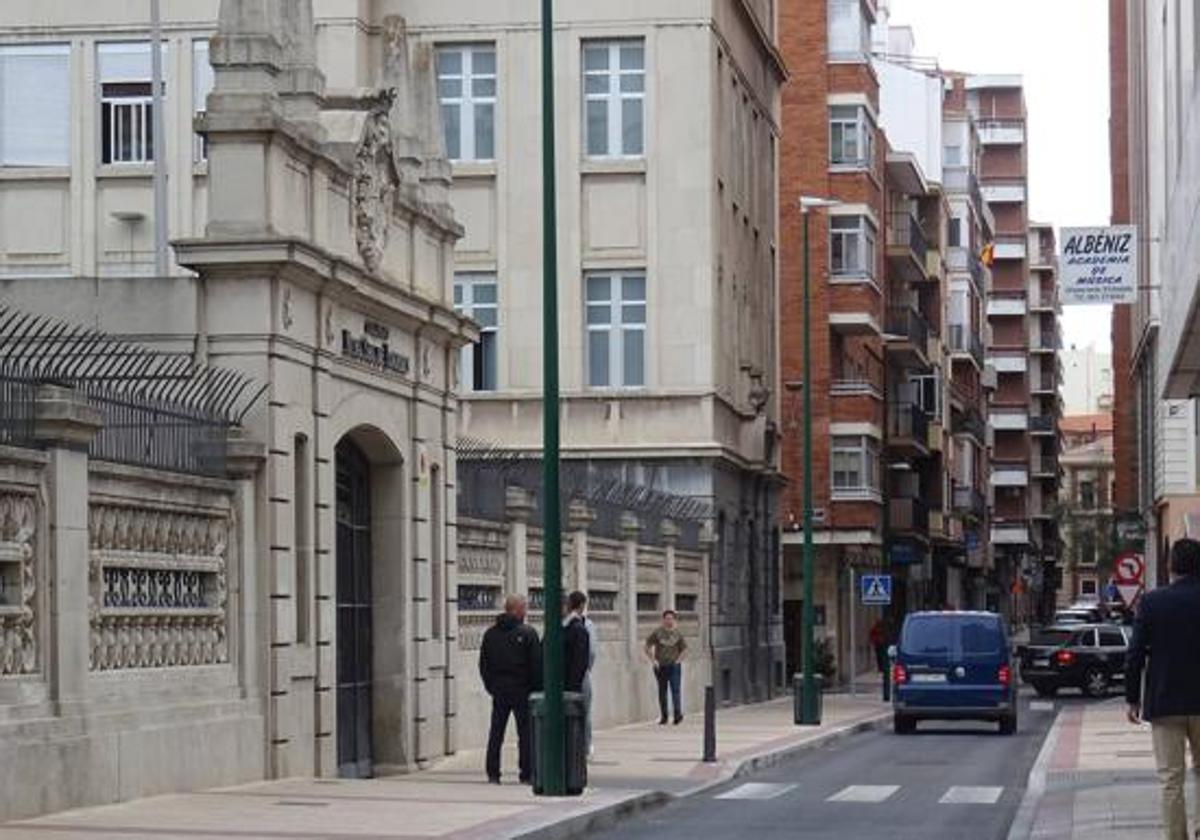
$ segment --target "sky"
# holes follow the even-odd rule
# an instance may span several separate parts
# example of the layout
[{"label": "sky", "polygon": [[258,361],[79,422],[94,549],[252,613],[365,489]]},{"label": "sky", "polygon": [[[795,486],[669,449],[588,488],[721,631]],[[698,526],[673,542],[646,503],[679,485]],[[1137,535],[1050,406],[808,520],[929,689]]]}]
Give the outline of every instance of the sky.
[{"label": "sky", "polygon": [[[1059,227],[1108,225],[1110,202],[1108,124],[1109,109],[1107,0],[890,0],[891,24],[913,26],[917,55],[935,57],[942,68],[972,73],[1022,74],[1028,113],[1030,218]],[[1110,308],[1073,306],[1063,308],[1063,347],[1093,345],[1108,353],[1110,346]]]}]

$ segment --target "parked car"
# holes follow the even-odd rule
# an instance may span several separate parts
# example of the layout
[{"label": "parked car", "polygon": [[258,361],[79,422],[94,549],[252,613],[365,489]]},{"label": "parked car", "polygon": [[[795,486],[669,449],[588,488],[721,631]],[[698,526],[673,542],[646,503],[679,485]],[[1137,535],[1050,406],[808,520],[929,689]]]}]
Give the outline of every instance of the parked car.
[{"label": "parked car", "polygon": [[1053,625],[1079,624],[1092,624],[1101,623],[1106,620],[1105,613],[1099,605],[1075,605],[1058,611],[1054,616]]},{"label": "parked car", "polygon": [[1001,734],[1012,735],[1017,729],[1017,695],[1007,630],[999,614],[984,612],[920,612],[907,615],[902,628],[898,645],[894,646],[892,667],[894,728],[897,734],[911,734],[920,720],[980,720],[998,722]]},{"label": "parked car", "polygon": [[1132,628],[1111,624],[1069,624],[1049,627],[1039,632],[1029,644],[1018,649],[1022,679],[1033,687],[1040,696],[1052,696],[1064,687],[1078,688],[1090,697],[1105,697],[1114,683],[1123,685],[1126,659]]}]

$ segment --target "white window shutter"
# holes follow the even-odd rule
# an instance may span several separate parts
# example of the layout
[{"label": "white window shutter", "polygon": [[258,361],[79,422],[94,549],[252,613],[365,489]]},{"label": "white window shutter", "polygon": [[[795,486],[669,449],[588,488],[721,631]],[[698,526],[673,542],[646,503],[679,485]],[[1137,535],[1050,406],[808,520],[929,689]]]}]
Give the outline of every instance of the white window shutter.
[{"label": "white window shutter", "polygon": [[68,166],[70,161],[70,116],[69,45],[48,45],[0,48],[0,166]]}]

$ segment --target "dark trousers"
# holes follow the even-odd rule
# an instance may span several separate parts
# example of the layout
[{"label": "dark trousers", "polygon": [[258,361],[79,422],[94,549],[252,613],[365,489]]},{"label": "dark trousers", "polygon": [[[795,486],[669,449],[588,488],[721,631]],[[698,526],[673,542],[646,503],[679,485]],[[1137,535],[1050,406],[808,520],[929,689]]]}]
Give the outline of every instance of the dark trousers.
[{"label": "dark trousers", "polygon": [[523,782],[531,780],[530,747],[530,708],[528,699],[516,701],[501,697],[493,697],[492,712],[486,758],[486,772],[489,779],[499,779],[501,775],[501,750],[510,713],[515,719],[517,731],[518,745],[519,779]]},{"label": "dark trousers", "polygon": [[676,718],[682,717],[681,694],[681,663],[676,663],[669,665],[660,665],[655,668],[655,674],[657,681],[659,706],[662,720],[668,718],[667,692],[669,687]]}]

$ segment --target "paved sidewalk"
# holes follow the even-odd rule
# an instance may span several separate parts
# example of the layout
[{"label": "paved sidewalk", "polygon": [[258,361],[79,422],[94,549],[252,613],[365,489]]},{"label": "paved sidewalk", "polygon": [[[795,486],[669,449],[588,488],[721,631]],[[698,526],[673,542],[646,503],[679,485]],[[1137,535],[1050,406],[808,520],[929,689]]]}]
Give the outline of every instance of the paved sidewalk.
[{"label": "paved sidewalk", "polygon": [[[1126,721],[1124,703],[1117,698],[1101,704],[1082,705],[1062,711],[1044,746],[1030,781],[1030,788],[1009,840],[1076,838],[1094,840],[1160,840],[1163,836],[1159,789],[1148,725],[1134,727]],[[1192,777],[1189,773],[1188,798],[1194,807]]]},{"label": "paved sidewalk", "polygon": [[[422,772],[371,780],[283,780],[187,794],[172,795],[60,813],[31,820],[0,825],[0,840],[84,840],[155,840],[209,838],[280,838],[336,840],[412,840],[435,837],[480,838],[524,837],[541,839],[574,837],[676,796],[686,796],[803,750],[816,747],[884,720],[890,712],[875,696],[827,695],[822,727],[800,729],[792,724],[791,698],[719,711],[717,725],[718,763],[705,765],[698,760],[702,752],[702,715],[690,715],[679,727],[642,723],[595,732],[596,761],[589,768],[591,787],[581,798],[537,799],[524,785],[508,784],[497,787],[482,782],[482,755],[477,751],[462,752]],[[508,755],[505,766],[515,766],[515,756]]]}]

